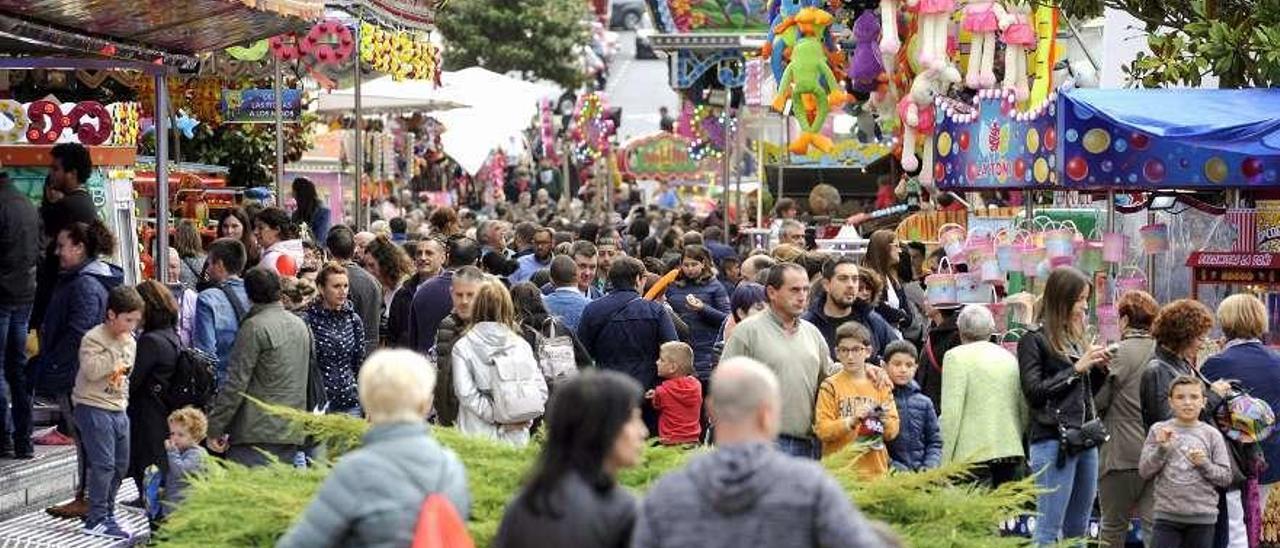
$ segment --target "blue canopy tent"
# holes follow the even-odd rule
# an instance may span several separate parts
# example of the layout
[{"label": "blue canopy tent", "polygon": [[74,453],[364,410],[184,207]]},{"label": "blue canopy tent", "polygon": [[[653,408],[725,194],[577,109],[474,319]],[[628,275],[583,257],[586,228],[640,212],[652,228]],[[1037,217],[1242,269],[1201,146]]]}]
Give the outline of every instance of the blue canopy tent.
[{"label": "blue canopy tent", "polygon": [[1061,138],[1057,155],[1064,176],[1060,179],[1066,188],[1173,189],[1243,188],[1277,184],[1280,167],[1280,89],[1217,90],[1207,89],[1117,90],[1078,89],[1059,95],[1056,121]]}]

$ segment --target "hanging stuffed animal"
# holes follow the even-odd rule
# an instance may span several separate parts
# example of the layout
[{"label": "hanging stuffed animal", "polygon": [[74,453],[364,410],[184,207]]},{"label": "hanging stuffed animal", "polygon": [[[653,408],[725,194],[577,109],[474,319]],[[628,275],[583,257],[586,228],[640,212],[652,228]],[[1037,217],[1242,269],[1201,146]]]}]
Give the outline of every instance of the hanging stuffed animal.
[{"label": "hanging stuffed animal", "polygon": [[879,19],[872,11],[865,11],[855,21],[853,25],[853,32],[856,44],[849,66],[847,75],[851,81],[853,91],[868,93],[875,89],[877,77],[885,71],[881,58],[881,54],[876,43],[881,33],[881,27]]},{"label": "hanging stuffed animal", "polygon": [[[920,183],[932,192],[933,188],[933,132],[935,125],[934,99],[937,93],[935,83],[939,75],[938,70],[928,69],[914,77],[910,90],[898,103],[897,111],[903,127],[903,144],[901,165],[905,171],[915,171],[918,167]],[[923,160],[916,155],[916,143],[923,138]]]},{"label": "hanging stuffed animal", "polygon": [[1029,97],[1027,57],[1027,50],[1036,48],[1037,38],[1030,21],[1030,7],[1027,3],[1017,0],[1011,0],[1009,10],[1001,18],[1000,24],[1002,32],[1001,39],[1006,45],[1005,62],[1005,73],[1002,88],[1013,90],[1018,101],[1025,101]]},{"label": "hanging stuffed animal", "polygon": [[901,47],[901,41],[898,34],[899,0],[880,0],[881,36],[879,42],[879,47],[882,54],[890,58],[896,56]]},{"label": "hanging stuffed animal", "polygon": [[1005,9],[995,0],[968,0],[964,7],[964,14],[962,28],[971,33],[972,39],[965,80],[967,87],[974,89],[988,89],[995,86],[994,61],[996,45],[996,34],[1000,27],[1000,21],[1005,15]]},{"label": "hanging stuffed animal", "polygon": [[799,13],[801,9],[807,6],[808,0],[775,0],[778,4],[777,14],[771,22],[765,45],[761,49],[761,56],[769,58],[771,71],[775,82],[780,82],[786,64],[786,60],[799,37],[797,29],[782,26],[789,20]]},{"label": "hanging stuffed animal", "polygon": [[940,76],[949,81],[959,81],[958,71],[950,66],[947,50],[950,18],[955,7],[954,0],[907,0],[908,6],[913,6],[917,12],[920,29],[918,59],[924,68],[941,71]]},{"label": "hanging stuffed animal", "polygon": [[831,107],[838,107],[847,99],[828,64],[822,37],[834,18],[827,12],[817,8],[803,8],[792,20],[794,25],[799,26],[802,36],[792,49],[791,58],[778,85],[778,92],[772,105],[775,110],[782,112],[788,99],[792,98],[792,113],[803,131],[790,145],[790,150],[797,154],[805,154],[811,145],[827,153],[834,148],[833,140],[820,134]]}]

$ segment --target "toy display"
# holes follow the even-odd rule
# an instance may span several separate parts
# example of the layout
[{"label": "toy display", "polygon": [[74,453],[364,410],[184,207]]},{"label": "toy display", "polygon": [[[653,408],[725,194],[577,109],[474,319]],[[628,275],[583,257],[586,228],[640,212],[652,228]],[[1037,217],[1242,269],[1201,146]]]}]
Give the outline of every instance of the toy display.
[{"label": "toy display", "polygon": [[[936,121],[935,117],[934,100],[937,94],[936,81],[939,72],[931,68],[915,77],[909,92],[898,102],[897,111],[903,127],[902,167],[909,172],[920,168],[919,182],[927,189],[932,191],[934,178],[933,167],[933,132]],[[923,140],[923,159],[917,156],[915,151],[917,142]]]},{"label": "toy display", "polygon": [[788,98],[792,99],[791,112],[801,126],[802,134],[790,144],[790,150],[797,154],[803,154],[812,146],[826,152],[835,148],[832,140],[820,133],[831,107],[841,105],[848,98],[840,88],[829,65],[821,39],[821,34],[833,19],[830,14],[820,9],[810,7],[802,9],[792,20],[800,29],[803,36],[797,42],[792,51],[791,60],[788,64],[779,83],[779,92],[774,99],[773,108],[780,112],[784,110]]},{"label": "toy display", "polygon": [[877,78],[885,69],[876,40],[881,34],[881,22],[872,11],[866,11],[854,21],[853,32],[857,44],[853,53],[847,74],[851,82],[851,89],[858,92],[868,93],[876,90]]},{"label": "toy display", "polygon": [[965,79],[966,86],[973,89],[983,89],[993,87],[996,83],[994,64],[997,30],[1009,25],[1001,25],[1001,21],[1006,17],[1002,6],[994,0],[969,0],[964,7],[962,28],[973,35]]},{"label": "toy display", "polygon": [[1026,62],[1028,48],[1036,48],[1037,36],[1031,24],[1030,5],[1021,0],[1012,0],[1007,13],[1002,16],[1001,27],[1001,41],[1006,44],[1005,62],[1004,89],[1014,91],[1018,101],[1026,101],[1031,93],[1028,84],[1028,68]]}]

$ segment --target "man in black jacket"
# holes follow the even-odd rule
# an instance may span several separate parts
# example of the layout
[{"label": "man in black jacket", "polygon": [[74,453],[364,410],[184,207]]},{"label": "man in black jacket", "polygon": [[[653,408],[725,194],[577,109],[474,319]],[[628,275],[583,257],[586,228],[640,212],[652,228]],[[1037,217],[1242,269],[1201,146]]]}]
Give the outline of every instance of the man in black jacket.
[{"label": "man in black jacket", "polygon": [[350,287],[350,298],[354,307],[364,324],[366,344],[366,355],[370,354],[376,349],[380,330],[381,309],[384,304],[381,285],[375,277],[355,262],[356,248],[355,232],[341,224],[330,229],[326,239],[326,245],[331,255],[347,269]]},{"label": "man in black jacket", "polygon": [[33,448],[31,440],[31,392],[25,379],[26,359],[26,345],[29,322],[36,293],[36,274],[39,252],[38,214],[35,207],[27,197],[16,189],[6,174],[0,173],[0,366],[12,397],[12,432],[5,431],[5,410],[11,408],[4,395],[5,391],[0,388],[0,458],[15,455],[22,459],[33,458]]},{"label": "man in black jacket", "polygon": [[76,222],[90,223],[96,216],[96,209],[86,187],[93,168],[92,161],[86,148],[76,143],[63,143],[53,147],[50,152],[51,158],[50,171],[46,182],[43,202],[40,208],[40,213],[46,245],[44,257],[39,266],[37,277],[37,286],[31,320],[32,325],[40,325],[58,277],[59,271],[56,244],[57,235],[62,229]]}]

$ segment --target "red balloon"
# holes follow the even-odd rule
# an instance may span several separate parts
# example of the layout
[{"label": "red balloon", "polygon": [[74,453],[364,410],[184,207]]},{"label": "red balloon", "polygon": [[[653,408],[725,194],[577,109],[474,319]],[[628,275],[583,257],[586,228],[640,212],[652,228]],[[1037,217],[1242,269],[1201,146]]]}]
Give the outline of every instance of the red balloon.
[{"label": "red balloon", "polygon": [[968,132],[962,132],[958,134],[957,140],[959,147],[962,151],[967,151],[969,147],[970,142],[970,138]]},{"label": "red balloon", "polygon": [[946,173],[945,166],[941,163],[936,163],[934,169],[934,180],[939,181],[945,179]]},{"label": "red balloon", "polygon": [[976,164],[969,164],[967,167],[967,176],[970,182],[976,181],[978,178],[978,169]]},{"label": "red balloon", "polygon": [[1146,134],[1138,133],[1134,133],[1130,140],[1130,144],[1137,150],[1145,150],[1149,145],[1149,138]]},{"label": "red balloon", "polygon": [[1054,150],[1056,146],[1056,128],[1051,127],[1044,130],[1043,143],[1046,150]]},{"label": "red balloon", "polygon": [[1017,158],[1013,164],[1013,175],[1015,180],[1020,180],[1024,179],[1027,167],[1024,158]]},{"label": "red balloon", "polygon": [[1088,164],[1083,158],[1077,156],[1068,161],[1066,167],[1066,174],[1072,179],[1078,181],[1084,179],[1088,174],[1089,169]]},{"label": "red balloon", "polygon": [[1252,178],[1262,173],[1263,169],[1262,161],[1257,158],[1252,157],[1245,159],[1241,166],[1241,170],[1246,178]]}]

